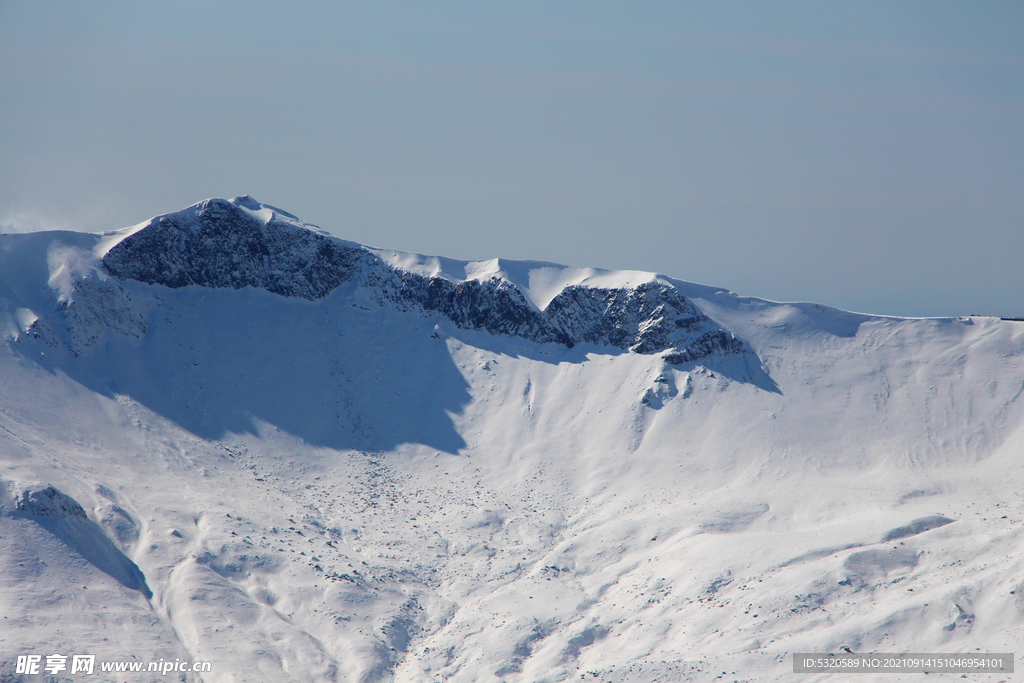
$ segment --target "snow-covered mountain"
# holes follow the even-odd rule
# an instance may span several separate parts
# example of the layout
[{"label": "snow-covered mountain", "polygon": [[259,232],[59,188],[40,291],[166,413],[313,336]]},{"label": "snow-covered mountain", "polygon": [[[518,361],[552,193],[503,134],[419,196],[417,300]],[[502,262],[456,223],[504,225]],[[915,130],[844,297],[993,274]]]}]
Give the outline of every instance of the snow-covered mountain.
[{"label": "snow-covered mountain", "polygon": [[[553,681],[806,680],[792,671],[792,652],[1013,652],[1024,639],[1024,415],[1024,323],[987,318],[897,319],[753,299],[651,273],[573,268],[542,262],[462,261],[374,249],[341,240],[283,211],[242,197],[212,200],[106,235],[56,232],[0,236],[0,564],[0,680],[44,680],[16,672],[19,655],[95,654],[98,661],[210,661],[212,671],[183,678],[210,681]],[[127,680],[167,680],[144,672]]]}]

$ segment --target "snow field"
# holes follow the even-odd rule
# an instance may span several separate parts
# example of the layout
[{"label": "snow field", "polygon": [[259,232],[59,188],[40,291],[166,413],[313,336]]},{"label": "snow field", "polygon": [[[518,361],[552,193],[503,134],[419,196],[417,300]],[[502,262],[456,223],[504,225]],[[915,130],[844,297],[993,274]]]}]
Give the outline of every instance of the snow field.
[{"label": "snow field", "polygon": [[[573,348],[459,328],[438,313],[397,310],[345,285],[314,302],[252,289],[169,288],[113,279],[95,261],[111,239],[63,234],[6,236],[0,266],[0,319],[7,343],[0,347],[0,603],[0,675],[20,652],[90,653],[102,658],[213,660],[209,681],[600,681],[809,680],[792,674],[792,651],[1013,652],[1024,639],[1024,492],[1019,454],[1024,450],[1024,324],[984,318],[916,320],[873,317],[816,306],[744,299],[720,290],[668,280],[706,315],[749,345],[779,390],[744,381],[750,369],[739,355],[674,366],[657,355],[581,343]],[[654,274],[610,273],[523,262],[461,262],[376,251],[402,267],[460,278],[497,275],[519,285],[539,309],[568,284],[635,286]],[[87,519],[66,512],[18,514],[17,499],[48,486],[80,505]],[[114,549],[99,559],[75,547],[94,530]],[[142,572],[151,598],[131,582],[130,565]]]}]

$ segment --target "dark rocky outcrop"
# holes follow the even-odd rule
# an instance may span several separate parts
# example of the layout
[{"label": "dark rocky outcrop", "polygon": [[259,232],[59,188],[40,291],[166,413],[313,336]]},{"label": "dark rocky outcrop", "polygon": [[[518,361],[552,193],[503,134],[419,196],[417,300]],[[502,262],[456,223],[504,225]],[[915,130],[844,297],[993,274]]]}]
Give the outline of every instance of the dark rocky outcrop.
[{"label": "dark rocky outcrop", "polygon": [[561,334],[577,343],[584,342],[607,345],[645,354],[656,353],[673,347],[699,330],[714,324],[672,286],[655,281],[642,284],[635,288],[611,289],[589,288],[578,285],[567,287],[552,300],[545,312],[551,323]]},{"label": "dark rocky outcrop", "polygon": [[522,292],[512,284],[499,278],[456,282],[440,277],[430,277],[395,269],[382,263],[380,268],[369,274],[365,283],[373,298],[402,310],[420,310],[441,313],[459,327],[524,338],[532,341],[561,343],[571,347],[574,340],[559,334],[549,323],[544,315],[531,307]]},{"label": "dark rocky outcrop", "polygon": [[748,348],[732,334],[720,328],[668,283],[652,281],[633,288],[611,289],[572,285],[561,291],[542,312],[532,308],[521,291],[512,284],[499,278],[458,282],[395,270],[386,266],[368,278],[367,284],[381,301],[405,310],[418,309],[441,313],[461,328],[519,337],[540,343],[557,343],[570,347],[583,343],[603,345],[637,353],[650,354],[677,349],[665,359],[674,364],[682,364],[713,354],[731,354],[749,352]]},{"label": "dark rocky outcrop", "polygon": [[349,279],[373,258],[369,253],[313,231],[274,218],[265,224],[234,203],[223,199],[210,199],[184,211],[156,218],[145,228],[123,240],[109,251],[102,261],[108,271],[118,277],[176,288],[192,285],[239,289],[247,286],[261,288],[276,294],[313,300],[321,298]]},{"label": "dark rocky outcrop", "polygon": [[748,347],[733,334],[724,330],[719,329],[707,331],[682,349],[665,355],[664,360],[673,365],[680,365],[697,361],[711,355],[727,355],[748,352]]}]

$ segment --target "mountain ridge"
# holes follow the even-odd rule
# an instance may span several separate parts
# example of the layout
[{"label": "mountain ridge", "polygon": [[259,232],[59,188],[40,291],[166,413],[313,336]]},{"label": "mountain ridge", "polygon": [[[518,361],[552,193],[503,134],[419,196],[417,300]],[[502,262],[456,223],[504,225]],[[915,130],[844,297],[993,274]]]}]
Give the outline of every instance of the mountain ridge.
[{"label": "mountain ridge", "polygon": [[538,343],[555,343],[571,348],[581,343],[609,346],[622,351],[649,354],[666,352],[665,361],[673,365],[691,364],[715,356],[743,356],[748,367],[743,376],[766,389],[777,390],[750,347],[731,332],[714,323],[667,280],[653,273],[637,285],[621,287],[588,286],[585,282],[566,284],[540,308],[515,283],[498,273],[478,273],[459,282],[449,274],[428,275],[389,262],[370,249],[339,239],[278,209],[244,196],[232,200],[210,199],[109,236],[100,250],[103,267],[116,278],[178,288],[193,285],[217,288],[257,287],[282,296],[318,301],[346,283],[369,291],[372,299],[402,308],[440,313],[461,328],[519,337]]},{"label": "mountain ridge", "polygon": [[[238,249],[217,249],[189,206],[147,238],[144,224],[109,234],[50,233],[0,236],[0,610],[5,614],[0,679],[18,680],[17,656],[94,653],[100,661],[212,661],[214,670],[185,680],[224,683],[241,680],[552,683],[583,678],[621,683],[731,679],[794,682],[793,652],[1009,652],[1024,634],[1024,471],[1024,325],[991,318],[906,319],[850,313],[815,304],[771,302],[653,274],[501,260],[467,262],[371,249],[341,241],[312,269],[323,234],[286,212],[243,198],[213,207],[238,225]],[[116,266],[189,284],[172,287],[114,275],[101,260],[113,251]],[[729,353],[699,346],[706,333],[740,341],[748,351]],[[262,248],[288,248],[281,261],[265,263]],[[350,270],[327,268],[335,252],[349,259]]]}]

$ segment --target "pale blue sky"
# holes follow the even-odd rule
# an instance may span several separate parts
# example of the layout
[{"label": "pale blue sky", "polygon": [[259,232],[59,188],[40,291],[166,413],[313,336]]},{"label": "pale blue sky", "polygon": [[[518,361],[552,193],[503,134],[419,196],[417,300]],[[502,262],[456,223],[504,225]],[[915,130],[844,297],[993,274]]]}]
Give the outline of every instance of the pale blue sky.
[{"label": "pale blue sky", "polygon": [[382,247],[469,259],[501,257],[651,271],[778,300],[808,300],[860,311],[903,315],[1024,314],[1024,2],[599,2],[421,3],[63,2],[0,0],[0,224],[9,231],[57,227],[87,230],[115,229],[215,196],[252,195],[348,239]]}]

